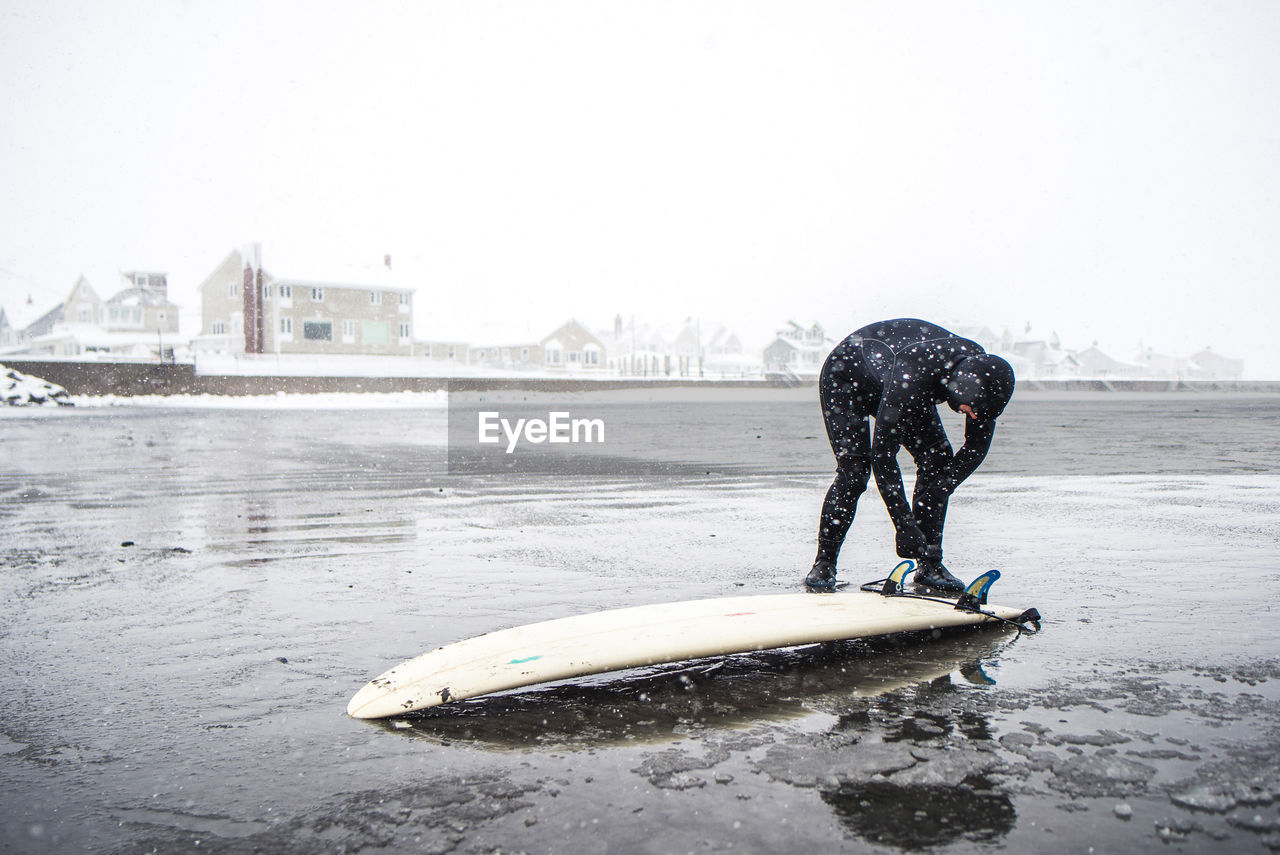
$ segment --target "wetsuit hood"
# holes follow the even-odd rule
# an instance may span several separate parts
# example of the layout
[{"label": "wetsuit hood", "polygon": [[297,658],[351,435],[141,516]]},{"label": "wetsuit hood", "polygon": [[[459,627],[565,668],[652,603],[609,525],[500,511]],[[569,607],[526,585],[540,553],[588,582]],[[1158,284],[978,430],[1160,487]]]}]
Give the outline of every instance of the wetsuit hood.
[{"label": "wetsuit hood", "polygon": [[1001,414],[1012,396],[1015,380],[1013,371],[1007,360],[991,354],[982,354],[961,360],[944,382],[948,405],[958,412],[961,405],[968,404],[981,420],[993,420]]}]

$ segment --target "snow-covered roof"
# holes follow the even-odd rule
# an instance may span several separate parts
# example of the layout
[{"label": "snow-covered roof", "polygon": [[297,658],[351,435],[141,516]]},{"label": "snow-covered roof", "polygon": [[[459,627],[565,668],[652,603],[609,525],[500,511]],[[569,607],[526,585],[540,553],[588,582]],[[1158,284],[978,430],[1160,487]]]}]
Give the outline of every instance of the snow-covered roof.
[{"label": "snow-covered roof", "polygon": [[[326,246],[293,247],[282,244],[263,243],[260,252],[261,266],[266,273],[278,282],[306,287],[349,288],[412,292],[421,284],[408,281],[411,273],[394,269],[394,258],[388,259],[388,254],[348,249],[339,252]],[[240,252],[243,260],[251,247],[241,247]]]},{"label": "snow-covered roof", "polygon": [[780,344],[793,349],[799,352],[815,352],[828,353],[834,348],[835,343],[828,339],[825,340],[821,343],[800,341],[780,334],[773,342],[766,346],[766,349]]},{"label": "snow-covered roof", "polygon": [[168,300],[166,296],[155,291],[139,287],[131,287],[117,293],[106,301],[107,305],[120,306],[143,306],[159,308],[170,307],[175,305]]},{"label": "snow-covered roof", "polygon": [[22,330],[56,307],[62,300],[65,295],[64,290],[34,282],[4,270],[0,269],[0,305],[9,324],[16,330]]},{"label": "snow-covered roof", "polygon": [[1133,363],[1126,363],[1111,356],[1095,346],[1091,347],[1077,353],[1076,358],[1083,367],[1091,371],[1102,371],[1117,372],[1136,371],[1141,367]]},{"label": "snow-covered roof", "polygon": [[[352,268],[346,276],[306,276],[280,275],[264,264],[264,269],[268,277],[278,283],[305,288],[318,287],[329,289],[376,290],[409,293],[415,292],[417,288],[393,284],[382,279],[371,271],[356,268]],[[342,271],[329,271],[336,275]]]}]

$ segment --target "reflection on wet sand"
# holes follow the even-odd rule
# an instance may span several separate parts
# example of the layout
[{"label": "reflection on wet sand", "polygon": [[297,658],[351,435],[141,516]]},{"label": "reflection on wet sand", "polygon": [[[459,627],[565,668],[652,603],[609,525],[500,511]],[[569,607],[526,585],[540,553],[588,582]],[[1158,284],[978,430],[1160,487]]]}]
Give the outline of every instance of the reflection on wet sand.
[{"label": "reflection on wet sand", "polygon": [[[975,842],[990,841],[1004,836],[1015,826],[1016,812],[1010,795],[988,776],[984,762],[953,764],[942,771],[940,783],[900,779],[911,772],[889,769],[887,774],[875,767],[850,769],[834,758],[831,764],[841,782],[836,787],[819,787],[820,795],[851,835],[875,844],[907,850],[943,845],[962,839]],[[978,709],[952,706],[947,699],[956,689],[947,676],[877,697],[873,706],[863,706],[843,714],[833,731],[869,745],[901,745],[923,764],[937,763],[936,744],[944,741],[957,755],[969,755],[994,741],[990,719]],[[980,686],[993,684],[976,659],[959,668],[969,682]]]},{"label": "reflection on wet sand", "polygon": [[1016,633],[997,627],[977,627],[934,633],[904,633],[879,639],[859,640],[748,654],[617,675],[478,699],[370,724],[386,730],[439,743],[469,740],[495,749],[588,748],[621,744],[650,744],[681,738],[689,728],[735,729],[763,722],[802,718],[817,709],[841,714],[850,698],[876,696],[959,672],[962,678],[984,686],[991,682],[980,669],[982,660],[994,656]]},{"label": "reflection on wet sand", "polygon": [[821,792],[821,796],[852,835],[874,844],[913,851],[961,840],[990,841],[1004,836],[1015,826],[1016,812],[1009,796],[984,777],[975,776],[957,785],[902,785],[889,781],[873,781]]}]

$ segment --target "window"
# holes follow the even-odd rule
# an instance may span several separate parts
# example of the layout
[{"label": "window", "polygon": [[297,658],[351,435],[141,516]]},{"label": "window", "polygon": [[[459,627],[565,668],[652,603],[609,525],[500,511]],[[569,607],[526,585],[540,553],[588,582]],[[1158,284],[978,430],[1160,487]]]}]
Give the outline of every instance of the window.
[{"label": "window", "polygon": [[354,341],[356,330],[356,322],[353,320],[344,320],[342,323],[342,332],[344,340],[349,343]]},{"label": "window", "polygon": [[599,351],[593,349],[584,351],[583,358],[584,363],[588,365],[599,366]]},{"label": "window", "polygon": [[281,285],[279,290],[281,298],[287,300],[291,299],[292,295],[292,289],[290,285]]},{"label": "window", "polygon": [[382,293],[378,291],[371,291],[369,294],[369,301],[371,305],[382,305]]},{"label": "window", "polygon": [[528,347],[523,347],[521,350],[521,361],[528,361],[530,355],[530,351]]},{"label": "window", "polygon": [[451,361],[456,358],[456,346],[450,345],[448,348],[448,357]]},{"label": "window", "polygon": [[134,275],[134,281],[135,285],[142,288],[146,288],[148,285],[148,275],[143,273],[139,273]]},{"label": "window", "polygon": [[281,326],[280,331],[283,335],[292,336],[293,332],[293,327],[292,318],[286,318],[281,318]]},{"label": "window", "polygon": [[572,351],[568,353],[568,361],[575,363],[580,360],[581,353],[577,351]]},{"label": "window", "polygon": [[558,365],[561,361],[561,351],[557,348],[551,348],[546,351],[546,362],[549,364]]},{"label": "window", "polygon": [[303,321],[303,339],[311,341],[332,341],[332,321]]},{"label": "window", "polygon": [[211,329],[211,333],[215,335],[222,335],[226,334],[226,322],[214,322]]},{"label": "window", "polygon": [[411,334],[409,324],[405,323],[401,323],[399,326],[399,335],[401,339],[409,338]]},{"label": "window", "polygon": [[311,290],[311,299],[315,302],[323,302],[324,298],[324,289],[321,287],[313,287]]},{"label": "window", "polygon": [[403,292],[399,294],[399,305],[409,305],[410,301],[410,296],[407,292]]},{"label": "window", "polygon": [[229,287],[228,296],[233,298],[237,296],[238,292],[238,283],[233,281],[229,283]]},{"label": "window", "polygon": [[262,288],[262,297],[264,301],[270,299],[272,295],[272,286],[269,284],[264,284]]}]

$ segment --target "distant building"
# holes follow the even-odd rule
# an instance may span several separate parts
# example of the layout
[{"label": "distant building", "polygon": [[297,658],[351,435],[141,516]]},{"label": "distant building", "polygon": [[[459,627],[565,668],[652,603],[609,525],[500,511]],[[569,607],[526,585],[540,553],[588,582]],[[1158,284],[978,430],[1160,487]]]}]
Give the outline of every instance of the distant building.
[{"label": "distant building", "polygon": [[815,378],[820,373],[822,365],[836,343],[827,338],[821,325],[815,322],[807,328],[793,322],[788,322],[788,326],[778,332],[774,342],[764,348],[763,354],[764,368],[767,373],[777,373],[792,374],[798,377]]},{"label": "distant building", "polygon": [[170,302],[167,295],[167,277],[165,273],[148,271],[130,271],[121,275],[129,285],[108,299],[105,304],[105,320],[101,325],[110,332],[138,331],[152,333],[158,331],[172,335],[179,332],[178,307]]},{"label": "distant building", "polygon": [[155,272],[127,272],[121,274],[123,289],[104,301],[84,276],[80,277],[65,300],[34,322],[27,330],[28,337],[33,338],[51,333],[56,324],[98,327],[107,332],[132,332],[178,334],[179,308],[168,300],[166,274]]},{"label": "distant building", "polygon": [[1143,372],[1142,366],[1117,360],[1102,351],[1095,345],[1087,349],[1076,353],[1075,357],[1079,364],[1079,373],[1081,377],[1105,379],[1130,379],[1140,376]]},{"label": "distant building", "polygon": [[[47,311],[40,315],[31,293],[24,288],[21,293],[16,293],[18,289],[12,288],[13,282],[1,283],[9,286],[0,297],[9,297],[0,306],[0,349],[11,352],[20,351],[29,338],[33,325],[44,316],[51,315],[56,316],[53,311]],[[47,331],[53,322],[52,318],[42,330]]]},{"label": "distant building", "polygon": [[454,364],[467,364],[469,360],[469,344],[460,340],[429,339],[414,343],[413,355],[423,359]]},{"label": "distant building", "polygon": [[577,321],[570,319],[538,343],[542,350],[544,367],[552,369],[598,371],[605,367],[605,348],[603,342]]},{"label": "distant building", "polygon": [[86,278],[82,275],[73,287],[67,298],[55,312],[49,322],[50,330],[54,323],[60,322],[83,325],[104,326],[105,314],[104,302],[93,288]]},{"label": "distant building", "polygon": [[1061,350],[1056,334],[1048,342],[1041,340],[1027,340],[1014,342],[1011,353],[1026,360],[1031,366],[1031,374],[1036,378],[1047,379],[1079,376],[1080,362],[1072,352]]},{"label": "distant building", "polygon": [[123,288],[104,301],[85,277],[80,276],[66,299],[31,323],[20,336],[31,352],[53,355],[72,356],[96,353],[145,358],[162,352],[170,357],[179,329],[179,307],[168,300],[166,274],[158,272],[131,271],[121,274]]},{"label": "distant building", "polygon": [[1001,348],[1001,338],[987,326],[958,326],[951,329],[955,334],[976,343],[989,353],[997,353]]},{"label": "distant building", "polygon": [[59,303],[57,306],[32,321],[22,332],[22,339],[29,341],[52,332],[55,325],[61,322],[64,303]]},{"label": "distant building", "polygon": [[253,245],[231,251],[199,287],[201,298],[201,334],[196,344],[201,349],[222,349],[230,352],[351,355],[413,355],[413,289],[388,283],[389,269],[364,268],[353,272],[350,279],[279,276],[264,269],[259,246]]},{"label": "distant building", "polygon": [[758,352],[753,357],[742,357],[742,343],[735,333],[723,325],[704,324],[700,319],[686,318],[682,323],[657,326],[633,319],[624,321],[620,315],[615,318],[612,330],[597,331],[596,336],[604,345],[606,351],[605,366],[622,376],[645,377],[671,377],[744,376],[760,373],[761,365]]},{"label": "distant building", "polygon": [[660,329],[643,321],[638,321],[633,317],[624,323],[620,315],[615,318],[612,335],[602,331],[596,337],[606,344],[606,366],[624,376],[645,377],[670,376],[673,364],[673,353],[672,336]]},{"label": "distant building", "polygon": [[724,326],[719,326],[707,343],[706,350],[709,355],[739,355],[743,353],[743,346],[737,334]]},{"label": "distant building", "polygon": [[1200,369],[1187,358],[1159,353],[1150,348],[1140,351],[1133,360],[1140,366],[1142,377],[1155,379],[1190,379],[1200,375]]},{"label": "distant building", "polygon": [[486,344],[472,343],[469,348],[468,364],[483,368],[510,370],[600,371],[606,366],[605,347],[602,341],[576,320],[569,320],[541,339],[512,337]]},{"label": "distant building", "polygon": [[18,343],[20,339],[20,331],[13,326],[3,306],[0,306],[0,348],[12,347]]},{"label": "distant building", "polygon": [[529,340],[511,340],[504,344],[471,345],[468,349],[467,360],[470,364],[483,367],[510,370],[529,370],[543,368],[544,353],[540,342]]},{"label": "distant building", "polygon": [[1206,349],[1192,355],[1191,360],[1199,368],[1204,379],[1225,380],[1238,380],[1243,377],[1244,369],[1244,360],[1225,357],[1210,350]]}]

